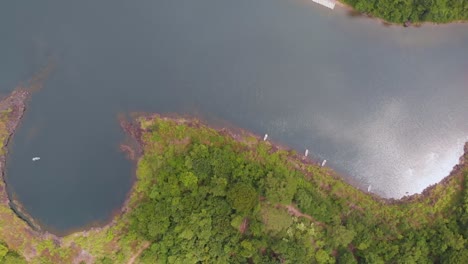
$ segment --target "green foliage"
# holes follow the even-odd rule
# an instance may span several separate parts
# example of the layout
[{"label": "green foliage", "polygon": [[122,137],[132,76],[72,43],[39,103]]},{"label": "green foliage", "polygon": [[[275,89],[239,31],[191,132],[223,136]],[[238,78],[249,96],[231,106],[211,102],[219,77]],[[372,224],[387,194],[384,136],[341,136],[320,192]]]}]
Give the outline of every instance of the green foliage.
[{"label": "green foliage", "polygon": [[[16,251],[23,253],[37,252],[32,263],[71,263],[74,256],[82,249],[94,256],[97,263],[127,263],[141,251],[136,263],[375,263],[468,263],[468,170],[461,171],[424,194],[403,202],[380,200],[362,193],[322,168],[301,163],[293,153],[275,149],[272,145],[248,135],[235,140],[194,121],[182,123],[167,119],[156,118],[142,122],[144,154],[138,162],[137,181],[129,203],[129,210],[116,218],[115,224],[100,230],[93,230],[63,238],[59,244],[48,236],[41,237],[30,234],[24,222],[14,216],[9,207],[0,207],[0,237],[8,243],[0,243],[0,263],[27,263]],[[407,2],[398,1],[391,3],[377,1],[370,6],[380,12],[383,6],[399,5],[399,10],[388,16],[398,21],[437,17],[421,8],[416,14],[406,10]],[[440,10],[449,2],[452,9],[465,1],[428,1],[414,0],[413,5],[435,5],[429,9]],[[367,10],[369,1],[359,0],[345,0]]]},{"label": "green foliage", "polygon": [[104,264],[113,264],[114,262],[111,258],[107,257],[105,257],[99,260],[98,261],[97,263]]},{"label": "green foliage", "polygon": [[358,263],[354,256],[352,252],[346,249],[340,251],[339,256],[337,260],[337,263],[342,264],[356,264]]},{"label": "green foliage", "polygon": [[271,146],[264,142],[247,141],[248,147],[203,126],[182,128],[171,121],[156,119],[152,127],[158,130],[147,130],[145,153],[139,164],[137,188],[141,196],[138,206],[131,212],[128,233],[144,238],[152,243],[142,254],[140,261],[144,263],[243,263],[247,262],[260,263],[420,263],[444,262],[451,263],[466,263],[467,253],[468,194],[467,173],[453,179],[449,185],[434,188],[428,197],[417,201],[392,205],[373,199],[336,178],[329,176],[317,167],[298,168],[285,151],[272,151]]},{"label": "green foliage", "polygon": [[20,256],[17,252],[9,250],[8,246],[5,244],[0,242],[0,263],[11,264],[20,264],[27,263],[25,259]]},{"label": "green foliage", "polygon": [[320,249],[320,250],[317,251],[315,255],[315,260],[320,264],[331,263],[335,263],[335,259],[330,256],[325,250]]},{"label": "green foliage", "polygon": [[468,20],[468,0],[382,0],[341,0],[345,3],[350,5],[360,12],[370,14],[376,17],[382,18],[387,21],[395,23],[404,23],[408,21],[417,23],[427,21],[440,23],[444,23],[461,20]]},{"label": "green foliage", "polygon": [[258,202],[258,195],[256,191],[252,186],[242,183],[237,183],[228,191],[227,199],[233,209],[235,209],[237,212],[245,214],[250,212],[255,206]]},{"label": "green foliage", "polygon": [[331,244],[333,248],[346,247],[352,242],[356,234],[357,233],[353,230],[347,229],[346,227],[339,225],[341,226],[334,226],[329,232],[328,236],[330,240]]},{"label": "green foliage", "polygon": [[4,257],[3,262],[3,263],[8,264],[25,264],[28,262],[17,253],[15,252],[10,252]]},{"label": "green foliage", "polygon": [[265,180],[266,190],[266,196],[269,201],[275,203],[290,204],[296,192],[298,183],[297,177],[294,173],[294,171],[288,171],[286,167],[279,166],[275,172],[269,172]]},{"label": "green foliage", "polygon": [[0,244],[0,260],[2,259],[7,255],[8,251],[9,251],[7,246],[2,244]]},{"label": "green foliage", "polygon": [[287,230],[287,228],[291,226],[293,222],[293,220],[289,214],[283,209],[275,208],[265,208],[263,213],[264,217],[265,228],[267,231],[271,231],[273,234],[277,234],[283,231]]},{"label": "green foliage", "polygon": [[311,215],[321,222],[331,223],[334,219],[334,215],[335,216],[340,214],[340,209],[338,204],[334,204],[330,197],[323,196],[321,193],[317,192],[313,186],[309,183],[310,184],[306,184],[307,188],[300,188],[297,192],[295,197],[295,201],[299,204],[300,209],[304,212]]}]

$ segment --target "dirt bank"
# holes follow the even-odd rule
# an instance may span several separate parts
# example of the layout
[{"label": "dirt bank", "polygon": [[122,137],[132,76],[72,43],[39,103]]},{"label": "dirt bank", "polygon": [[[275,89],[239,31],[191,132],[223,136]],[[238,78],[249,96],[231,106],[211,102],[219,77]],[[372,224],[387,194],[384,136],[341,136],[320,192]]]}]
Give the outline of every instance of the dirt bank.
[{"label": "dirt bank", "polygon": [[9,206],[10,200],[7,193],[5,180],[4,177],[6,162],[6,156],[8,151],[7,146],[12,136],[20,122],[22,118],[26,108],[26,102],[29,98],[31,92],[24,90],[17,90],[12,93],[7,97],[0,101],[0,112],[5,125],[1,128],[0,133],[0,138],[2,145],[2,150],[0,153],[0,173],[1,177],[0,184],[0,204],[7,205]]}]

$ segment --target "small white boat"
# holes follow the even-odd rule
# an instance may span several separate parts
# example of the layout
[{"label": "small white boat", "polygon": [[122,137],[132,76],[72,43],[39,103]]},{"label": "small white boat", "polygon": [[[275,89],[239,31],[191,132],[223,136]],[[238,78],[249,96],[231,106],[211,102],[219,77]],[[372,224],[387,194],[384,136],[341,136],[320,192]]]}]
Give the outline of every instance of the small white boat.
[{"label": "small white boat", "polygon": [[266,133],[263,139],[265,141],[266,141],[268,137],[268,133],[267,135]]},{"label": "small white boat", "polygon": [[309,150],[307,149],[306,148],[304,156],[307,157],[309,153]]},{"label": "small white boat", "polygon": [[373,186],[369,185],[367,189],[368,193],[369,192],[371,191],[371,187]]},{"label": "small white boat", "polygon": [[321,165],[322,167],[325,166],[325,165],[327,161],[326,159],[324,160],[323,161]]},{"label": "small white boat", "polygon": [[34,157],[33,156],[32,161],[36,161],[40,160],[40,157]]}]

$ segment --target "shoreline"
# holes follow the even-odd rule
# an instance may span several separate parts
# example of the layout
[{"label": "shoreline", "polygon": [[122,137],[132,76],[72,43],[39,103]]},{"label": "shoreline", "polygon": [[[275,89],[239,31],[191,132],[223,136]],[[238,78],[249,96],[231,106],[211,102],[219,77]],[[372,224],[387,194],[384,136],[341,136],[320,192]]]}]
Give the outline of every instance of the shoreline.
[{"label": "shoreline", "polygon": [[[135,137],[140,143],[145,152],[143,157],[157,157],[166,150],[170,153],[174,150],[180,154],[188,154],[192,146],[196,149],[201,144],[204,148],[228,146],[232,147],[233,153],[242,159],[253,160],[262,166],[275,159],[286,170],[298,172],[308,185],[303,185],[332,200],[336,199],[337,204],[342,204],[345,215],[338,212],[334,212],[345,219],[349,215],[358,219],[360,214],[369,210],[378,212],[374,215],[376,223],[386,220],[389,212],[394,212],[395,217],[387,220],[397,220],[409,213],[420,218],[407,222],[409,231],[402,227],[394,226],[400,230],[405,230],[409,232],[421,225],[429,226],[435,215],[439,219],[444,219],[444,212],[452,212],[439,209],[449,200],[462,193],[467,171],[466,163],[468,143],[464,146],[465,153],[461,156],[459,164],[454,167],[450,174],[437,184],[427,187],[420,195],[413,195],[406,199],[389,199],[370,194],[351,185],[340,175],[329,169],[320,167],[315,163],[311,164],[304,161],[303,156],[295,151],[274,142],[264,140],[262,136],[238,127],[230,128],[216,126],[196,118],[177,115],[167,115],[142,113],[135,117],[130,135]],[[310,209],[301,208],[301,200],[292,200],[283,204],[283,209],[288,209],[288,214],[298,217],[308,218],[315,225],[329,228],[333,224],[319,218],[320,214],[311,216]],[[131,194],[130,210],[148,196],[149,181],[146,174],[141,174],[141,182],[137,181],[133,187],[137,186],[137,192]],[[121,226],[133,218],[123,215]],[[139,241],[138,248],[145,248],[146,241]],[[395,222],[389,221],[389,226],[393,226]],[[259,201],[266,198],[261,195]],[[245,221],[239,227],[240,232]],[[440,208],[432,211],[432,207]],[[330,225],[320,225],[326,222]],[[273,156],[270,161],[269,155]],[[331,255],[336,257],[332,251]]]},{"label": "shoreline", "polygon": [[9,151],[8,148],[9,143],[13,137],[14,133],[20,122],[23,116],[26,109],[26,100],[29,98],[30,94],[28,91],[22,90],[14,91],[9,95],[1,99],[0,104],[0,111],[11,111],[9,114],[14,117],[6,117],[6,124],[3,133],[2,137],[3,150],[0,155],[0,174],[2,178],[0,188],[0,204],[5,204],[9,205],[11,200],[7,192],[6,185],[5,177],[6,167],[6,159]]},{"label": "shoreline", "polygon": [[[282,152],[287,163],[294,169],[301,171],[308,179],[314,176],[310,169],[317,169],[329,179],[334,179],[356,190],[356,195],[360,197],[367,196],[381,206],[403,206],[412,203],[424,203],[431,199],[438,199],[445,194],[437,194],[437,187],[442,188],[449,184],[453,183],[453,179],[462,175],[462,170],[466,169],[468,164],[468,141],[464,147],[464,153],[448,175],[438,182],[425,188],[422,192],[398,199],[381,197],[376,194],[367,192],[349,181],[346,176],[339,173],[329,167],[321,167],[320,162],[308,157],[285,145],[271,140],[264,141],[262,136],[224,121],[218,122],[208,122],[199,117],[175,114],[159,114],[143,113],[131,114],[131,120],[119,119],[120,125],[130,141],[122,144],[120,149],[135,165],[132,184],[122,205],[112,213],[107,221],[91,223],[87,226],[73,230],[64,235],[58,235],[40,228],[36,231],[32,224],[34,220],[31,216],[23,217],[14,210],[11,205],[15,201],[8,196],[5,181],[5,164],[8,151],[8,142],[13,138],[15,130],[19,125],[26,109],[26,103],[30,96],[30,92],[26,90],[16,90],[0,102],[0,111],[4,106],[13,107],[7,123],[7,132],[3,147],[4,151],[0,157],[0,166],[2,177],[0,184],[0,205],[9,209],[8,216],[13,214],[22,221],[13,226],[6,225],[3,231],[19,232],[27,246],[13,245],[13,249],[18,250],[26,259],[35,261],[42,256],[43,250],[39,256],[36,250],[37,246],[50,240],[55,250],[69,250],[69,254],[65,259],[80,260],[85,260],[85,263],[92,263],[99,254],[92,255],[93,242],[96,237],[100,238],[111,232],[116,232],[116,238],[110,241],[117,244],[119,239],[126,234],[122,227],[129,219],[125,217],[139,202],[140,193],[136,191],[138,180],[136,173],[139,159],[144,156],[144,150],[145,144],[143,136],[150,130],[142,124],[146,121],[150,124],[158,118],[197,129],[211,130],[222,136],[234,141],[242,147],[241,151],[251,151],[261,144],[267,144],[269,153]],[[145,244],[145,241],[136,240],[137,247],[131,256],[136,259],[135,254],[142,251],[137,248]],[[324,192],[330,195],[334,194],[324,185]],[[64,261],[65,257],[61,257],[60,261]]]},{"label": "shoreline", "polygon": [[[122,119],[119,122],[121,127],[132,143],[121,143],[120,148],[121,152],[125,154],[127,158],[130,162],[134,163],[135,169],[132,176],[132,184],[121,207],[115,209],[111,214],[107,220],[97,221],[89,224],[84,227],[78,228],[59,234],[54,233],[53,230],[47,230],[32,217],[22,210],[17,210],[26,216],[18,215],[18,217],[24,220],[34,231],[45,234],[49,234],[61,239],[72,236],[87,235],[93,232],[99,232],[114,226],[123,215],[132,209],[131,201],[137,181],[136,170],[139,159],[144,155],[142,136],[146,130],[141,128],[139,119],[142,118],[148,121],[156,118],[160,118],[196,128],[204,127],[213,129],[221,135],[229,137],[235,141],[242,143],[248,137],[255,138],[259,142],[263,141],[263,137],[255,133],[228,123],[223,120],[224,125],[211,124],[200,117],[194,117],[186,115],[173,114],[137,113],[133,113],[130,121]],[[376,201],[386,205],[401,205],[422,200],[430,195],[433,189],[439,186],[446,185],[452,178],[457,176],[466,167],[468,159],[468,141],[464,146],[464,152],[452,169],[448,175],[438,182],[427,186],[422,192],[404,196],[400,198],[384,198],[375,193],[367,192],[364,187],[350,176],[347,176],[337,172],[331,167],[320,167],[321,162],[309,157],[305,157],[299,153],[294,149],[270,139],[264,142],[270,146],[272,152],[283,151],[287,152],[289,162],[293,164],[299,162],[299,166],[295,166],[305,174],[310,174],[304,169],[308,166],[314,166],[326,171],[328,176],[341,181],[355,189],[359,190],[362,194],[370,196]],[[15,205],[22,205],[16,200],[9,200]],[[15,210],[10,207],[17,215]],[[33,222],[33,226],[29,225]]]},{"label": "shoreline", "polygon": [[[43,234],[49,234],[59,238],[63,238],[91,232],[98,232],[116,224],[119,219],[132,208],[130,203],[137,182],[136,171],[136,166],[140,158],[143,154],[143,147],[142,136],[145,130],[140,128],[140,118],[147,120],[158,118],[173,121],[179,124],[183,124],[197,128],[202,127],[213,129],[222,135],[242,143],[248,137],[254,138],[259,142],[263,141],[262,136],[242,128],[235,126],[224,121],[222,125],[218,124],[212,124],[204,120],[200,117],[193,117],[185,115],[173,114],[134,113],[130,121],[122,119],[119,122],[121,127],[131,141],[131,144],[125,143],[120,144],[120,150],[127,155],[128,160],[135,163],[135,168],[132,178],[132,184],[121,207],[115,209],[109,218],[105,220],[92,223],[82,228],[78,228],[62,234],[56,234],[51,230],[47,230],[24,210],[20,202],[12,198],[7,194],[9,208],[20,218],[34,231]],[[399,198],[385,198],[373,193],[369,193],[356,182],[350,182],[351,176],[346,177],[336,171],[330,167],[321,167],[319,161],[309,157],[305,157],[295,150],[283,144],[270,140],[265,141],[271,148],[271,152],[283,151],[287,152],[289,162],[301,164],[296,168],[308,174],[304,169],[304,166],[315,166],[325,170],[327,175],[334,178],[342,181],[363,193],[363,194],[371,196],[376,200],[385,204],[404,204],[421,200],[430,195],[430,192],[439,185],[445,185],[455,176],[463,170],[468,160],[468,142],[465,143],[464,152],[452,169],[450,173],[437,183],[427,186],[421,193],[417,193]],[[0,198],[4,199],[6,188],[4,169],[7,152],[0,157],[0,167],[2,175],[2,180],[5,185],[4,190],[0,184]],[[22,111],[21,118],[17,119],[12,128],[16,128],[19,124],[26,108],[25,105]],[[14,130],[7,139],[10,140],[14,134]],[[29,92],[24,91],[29,97]],[[14,205],[15,209],[10,205]],[[5,147],[8,146],[6,142]]]},{"label": "shoreline", "polygon": [[[367,192],[365,188],[361,188],[360,184],[351,177],[338,172],[333,167],[321,167],[320,162],[308,157],[306,158],[295,150],[283,144],[282,144],[269,139],[265,142],[271,146],[273,151],[284,151],[288,152],[288,159],[290,163],[298,162],[302,165],[301,170],[308,166],[315,166],[325,170],[328,176],[340,180],[363,193],[372,197],[377,201],[384,204],[395,205],[399,205],[412,202],[416,202],[430,196],[431,192],[438,186],[446,185],[454,177],[459,176],[462,170],[468,166],[468,141],[464,145],[464,152],[459,158],[458,163],[453,166],[449,174],[443,178],[438,182],[425,187],[423,191],[409,195],[406,195],[400,198],[384,198],[375,193]],[[220,126],[208,122],[199,117],[194,117],[186,115],[173,114],[139,113],[135,113],[135,120],[142,118],[149,120],[156,118],[160,118],[166,120],[173,121],[179,124],[183,124],[196,127],[205,127],[209,129],[213,129],[224,136],[228,136],[241,144],[246,137],[253,137],[259,141],[263,141],[263,137],[255,133],[223,121],[224,125]],[[135,121],[134,127],[141,123]],[[140,138],[143,131],[138,131]],[[309,155],[313,155],[313,150]],[[141,144],[141,140],[137,141]],[[305,170],[304,174],[308,174]]]}]

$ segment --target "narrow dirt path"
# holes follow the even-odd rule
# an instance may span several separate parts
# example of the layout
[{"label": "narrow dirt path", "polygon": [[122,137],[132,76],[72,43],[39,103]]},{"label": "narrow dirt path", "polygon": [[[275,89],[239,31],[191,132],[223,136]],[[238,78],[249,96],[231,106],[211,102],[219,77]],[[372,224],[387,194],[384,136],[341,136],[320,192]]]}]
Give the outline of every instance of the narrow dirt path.
[{"label": "narrow dirt path", "polygon": [[294,216],[299,217],[304,217],[312,221],[314,221],[313,217],[309,215],[303,213],[298,209],[292,205],[287,205],[289,206],[285,206],[288,211],[288,213]]},{"label": "narrow dirt path", "polygon": [[279,206],[284,208],[287,209],[288,213],[293,216],[299,217],[303,217],[308,219],[318,225],[325,227],[325,224],[317,220],[310,215],[302,213],[294,204],[290,204],[292,205],[279,205]]}]

